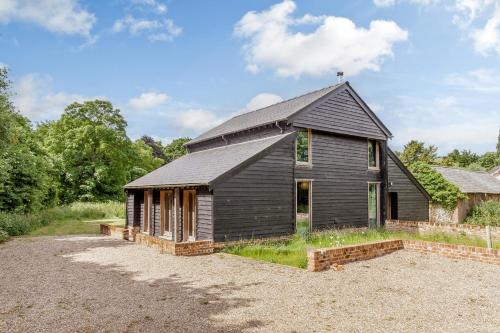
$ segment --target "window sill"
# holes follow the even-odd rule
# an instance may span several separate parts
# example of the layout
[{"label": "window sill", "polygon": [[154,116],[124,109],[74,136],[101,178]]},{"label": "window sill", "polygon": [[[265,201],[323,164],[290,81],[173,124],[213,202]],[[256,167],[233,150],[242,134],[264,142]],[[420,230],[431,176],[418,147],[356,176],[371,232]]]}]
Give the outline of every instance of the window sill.
[{"label": "window sill", "polygon": [[378,167],[368,167],[368,171],[380,171],[380,168]]},{"label": "window sill", "polygon": [[296,163],[295,165],[296,167],[305,168],[311,168],[314,166],[310,163]]}]

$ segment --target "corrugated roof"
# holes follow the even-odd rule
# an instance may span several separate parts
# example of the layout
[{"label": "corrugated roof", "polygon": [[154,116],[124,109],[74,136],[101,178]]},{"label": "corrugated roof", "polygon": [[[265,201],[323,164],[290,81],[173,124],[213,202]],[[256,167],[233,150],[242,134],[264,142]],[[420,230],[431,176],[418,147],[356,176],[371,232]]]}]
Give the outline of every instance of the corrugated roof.
[{"label": "corrugated roof", "polygon": [[232,133],[285,119],[306,107],[320,98],[331,92],[338,87],[346,83],[342,83],[305,94],[267,107],[253,111],[238,115],[200,135],[187,143],[187,145],[213,138],[226,134]]},{"label": "corrugated roof", "polygon": [[169,163],[126,185],[125,188],[135,188],[152,187],[190,185],[207,185],[220,176],[232,170],[262,151],[287,137],[295,134],[289,133],[271,137],[205,150],[188,154]]},{"label": "corrugated roof", "polygon": [[442,174],[445,179],[459,187],[460,191],[464,193],[481,193],[500,194],[500,181],[486,172],[482,172],[470,171],[462,169],[435,166],[435,170]]}]

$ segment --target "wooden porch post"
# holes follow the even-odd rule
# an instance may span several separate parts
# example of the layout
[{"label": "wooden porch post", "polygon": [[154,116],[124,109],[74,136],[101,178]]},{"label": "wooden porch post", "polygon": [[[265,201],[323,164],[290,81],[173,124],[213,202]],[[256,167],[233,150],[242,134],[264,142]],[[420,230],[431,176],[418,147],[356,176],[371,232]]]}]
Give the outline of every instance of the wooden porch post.
[{"label": "wooden porch post", "polygon": [[173,238],[175,242],[177,242],[182,241],[181,236],[179,232],[180,228],[180,192],[179,188],[175,188],[174,193],[174,223]]}]

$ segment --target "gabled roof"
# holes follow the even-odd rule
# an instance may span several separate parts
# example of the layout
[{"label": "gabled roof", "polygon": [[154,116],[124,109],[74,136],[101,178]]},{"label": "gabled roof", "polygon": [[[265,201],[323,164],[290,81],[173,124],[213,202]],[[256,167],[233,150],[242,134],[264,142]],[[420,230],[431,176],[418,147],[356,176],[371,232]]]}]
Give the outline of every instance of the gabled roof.
[{"label": "gabled roof", "polygon": [[431,196],[413,175],[406,167],[392,150],[388,147],[387,151],[389,156],[394,162],[405,174],[408,178],[419,190],[429,201],[431,200]]},{"label": "gabled roof", "polygon": [[295,133],[289,133],[236,144],[227,145],[220,147],[187,154],[179,158],[124,186],[127,189],[137,188],[160,187],[199,185],[212,185],[221,177],[230,172],[237,170],[247,162],[251,161],[264,153],[274,145],[288,138],[294,137]]},{"label": "gabled roof", "polygon": [[471,171],[462,169],[445,167],[435,166],[435,170],[439,172],[445,179],[459,187],[460,191],[464,193],[479,193],[500,194],[500,181],[498,180],[490,174],[486,172]]},{"label": "gabled roof", "polygon": [[286,119],[292,115],[300,111],[309,105],[340,87],[346,85],[346,83],[341,83],[305,94],[264,108],[238,115],[215,127],[200,135],[187,143],[188,145],[227,134],[233,133],[282,120]]}]

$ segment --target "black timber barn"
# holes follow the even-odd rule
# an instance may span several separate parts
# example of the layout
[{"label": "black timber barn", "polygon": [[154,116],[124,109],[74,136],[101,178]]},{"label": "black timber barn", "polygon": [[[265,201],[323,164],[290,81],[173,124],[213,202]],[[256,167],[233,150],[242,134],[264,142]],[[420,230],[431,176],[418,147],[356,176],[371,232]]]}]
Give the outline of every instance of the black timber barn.
[{"label": "black timber barn", "polygon": [[188,154],[126,185],[127,201],[127,225],[150,235],[181,242],[200,240],[220,241],[288,235],[301,229],[314,230],[329,228],[382,226],[386,218],[413,220],[428,220],[429,196],[388,147],[387,143],[392,134],[346,81],[345,82],[263,108],[236,116],[187,143]]}]

